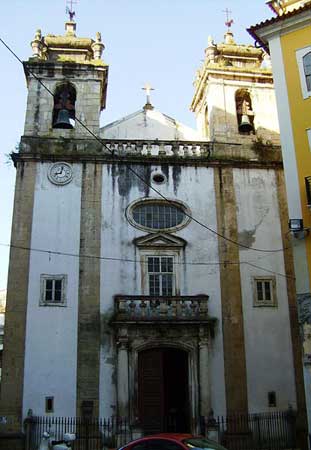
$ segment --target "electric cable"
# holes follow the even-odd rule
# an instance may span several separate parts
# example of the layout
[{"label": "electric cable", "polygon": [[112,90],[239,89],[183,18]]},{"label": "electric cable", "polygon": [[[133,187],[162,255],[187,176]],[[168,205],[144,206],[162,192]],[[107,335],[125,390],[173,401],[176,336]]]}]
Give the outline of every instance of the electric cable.
[{"label": "electric cable", "polygon": [[[274,253],[281,252],[290,248],[268,249],[262,249],[248,246],[240,242],[234,240],[222,234],[211,228],[185,211],[184,212],[185,216],[189,218],[213,234],[239,247],[250,250],[258,252],[269,253]],[[149,183],[137,172],[128,164],[125,164],[128,169],[132,173],[149,188],[156,193],[169,204],[174,204],[174,202],[165,196],[153,186]],[[99,137],[90,129],[79,119],[75,116],[75,120],[96,140],[103,146],[107,149],[112,156],[115,156],[113,151],[107,146],[103,140]],[[42,81],[35,73],[28,68],[25,69],[31,74],[50,94],[53,98],[55,97],[53,93]],[[0,41],[17,60],[23,65],[23,62],[18,56],[0,36]]]},{"label": "electric cable", "polygon": [[[79,254],[68,252],[64,252],[52,250],[35,248],[31,247],[21,246],[13,244],[8,244],[0,243],[0,246],[32,252],[36,252],[51,255],[72,257],[80,259],[83,258],[88,259],[92,259],[108,261],[115,261],[132,263],[147,264],[147,262],[144,262],[139,259],[125,258],[102,256],[83,254]],[[173,265],[188,266],[222,266],[226,267],[226,265],[248,265],[261,270],[286,278],[295,280],[295,277],[271,270],[260,266],[251,262],[247,261],[226,261],[208,262],[191,262],[173,261]]]}]

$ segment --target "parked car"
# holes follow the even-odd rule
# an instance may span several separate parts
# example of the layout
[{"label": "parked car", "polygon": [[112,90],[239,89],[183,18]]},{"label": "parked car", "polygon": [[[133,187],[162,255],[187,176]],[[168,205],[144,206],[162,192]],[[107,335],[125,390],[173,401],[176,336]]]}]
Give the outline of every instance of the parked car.
[{"label": "parked car", "polygon": [[168,433],[162,433],[160,434],[152,435],[132,441],[118,449],[121,450],[189,450],[193,449],[208,450],[226,450],[225,448],[216,442],[207,438],[199,436],[195,436],[190,434]]}]

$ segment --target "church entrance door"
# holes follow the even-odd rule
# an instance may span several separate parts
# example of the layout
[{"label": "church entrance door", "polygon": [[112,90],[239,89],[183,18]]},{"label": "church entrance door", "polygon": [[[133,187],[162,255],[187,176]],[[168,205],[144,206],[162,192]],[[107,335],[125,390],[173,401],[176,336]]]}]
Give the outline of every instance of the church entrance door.
[{"label": "church entrance door", "polygon": [[157,348],[140,352],[138,359],[139,391],[139,411],[140,419],[144,432],[149,434],[160,432],[189,432],[189,393],[188,370],[188,352],[173,348]]}]

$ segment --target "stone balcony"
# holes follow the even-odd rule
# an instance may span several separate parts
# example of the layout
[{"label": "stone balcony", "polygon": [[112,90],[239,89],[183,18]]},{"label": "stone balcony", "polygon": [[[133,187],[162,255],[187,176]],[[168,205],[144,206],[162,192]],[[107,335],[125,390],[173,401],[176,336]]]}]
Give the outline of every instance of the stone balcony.
[{"label": "stone balcony", "polygon": [[199,295],[195,296],[160,296],[156,297],[150,296],[115,296],[115,309],[114,322],[117,323],[173,322],[178,323],[207,323],[212,321],[208,314],[208,295]]}]

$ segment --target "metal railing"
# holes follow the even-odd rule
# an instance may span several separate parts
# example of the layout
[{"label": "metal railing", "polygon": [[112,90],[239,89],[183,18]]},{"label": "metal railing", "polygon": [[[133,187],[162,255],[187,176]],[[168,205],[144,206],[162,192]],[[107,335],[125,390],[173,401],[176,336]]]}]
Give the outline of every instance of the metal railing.
[{"label": "metal railing", "polygon": [[[296,448],[296,413],[291,410],[283,412],[252,414],[235,414],[224,416],[217,416],[201,417],[199,426],[201,434],[207,437],[212,437],[229,450],[280,450]],[[79,417],[41,417],[31,416],[26,419],[24,426],[26,434],[26,450],[37,450],[44,432],[48,431],[53,434],[53,440],[61,440],[66,432],[76,434],[76,439],[72,445],[73,450],[89,450],[114,449],[122,446],[134,438],[134,429],[125,418],[115,417],[104,419],[96,417],[87,418]],[[167,420],[159,417],[153,422],[163,427],[153,431],[185,432],[190,430],[181,428],[181,424],[186,422]],[[142,435],[150,434],[152,421],[146,429],[141,431]]]},{"label": "metal railing", "polygon": [[25,427],[29,436],[26,440],[28,443],[26,450],[36,450],[40,444],[43,434],[46,430],[50,433],[52,440],[59,441],[63,439],[64,433],[74,433],[76,437],[72,444],[73,450],[99,450],[105,448],[118,448],[131,440],[132,436],[128,422],[125,418],[115,417],[104,419],[96,417],[87,418],[79,417],[38,417],[34,416],[26,419]]},{"label": "metal railing", "polygon": [[293,449],[296,447],[296,414],[292,409],[284,412],[277,412],[254,414],[234,414],[226,416],[210,417],[201,417],[201,433],[208,437],[213,429],[213,435],[218,437],[218,441],[225,447],[230,450],[270,450]]},{"label": "metal railing", "polygon": [[197,296],[160,296],[156,297],[148,296],[119,296],[115,297],[115,320],[118,321],[174,321],[200,321],[208,319],[208,295],[199,295]]}]

